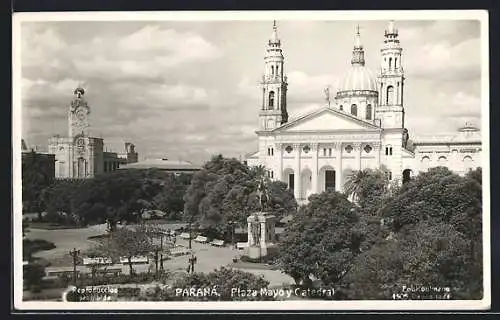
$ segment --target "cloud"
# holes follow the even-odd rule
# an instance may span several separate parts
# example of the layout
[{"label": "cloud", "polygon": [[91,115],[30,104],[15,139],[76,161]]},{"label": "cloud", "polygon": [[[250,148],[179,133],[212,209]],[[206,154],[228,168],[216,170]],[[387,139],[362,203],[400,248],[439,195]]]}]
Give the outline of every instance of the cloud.
[{"label": "cloud", "polygon": [[480,77],[480,67],[481,63],[480,50],[480,40],[475,38],[453,45],[446,41],[433,44],[428,44],[413,52],[411,56],[414,60],[415,64],[411,66],[410,74],[414,77],[432,77],[436,80],[446,80],[450,81],[475,79]]},{"label": "cloud", "polygon": [[324,100],[324,95],[323,91],[327,86],[331,86],[334,93],[338,84],[338,77],[333,75],[326,74],[310,75],[302,71],[291,71],[288,76],[288,81],[293,90],[290,94],[290,99],[300,101],[320,101]]},{"label": "cloud", "polygon": [[[135,142],[141,158],[157,156],[190,159],[206,159],[213,153],[235,156],[257,150],[256,130],[262,95],[259,81],[264,65],[262,53],[270,32],[269,22],[253,22],[241,28],[239,22],[205,22],[198,24],[175,22],[121,22],[60,22],[22,23],[22,96],[23,135],[30,144],[46,145],[48,136],[67,133],[66,111],[76,85],[81,81],[86,91],[85,96],[91,107],[92,132],[104,138],[107,146],[120,151],[125,140]],[[399,28],[407,77],[405,99],[408,127],[419,133],[437,129],[450,130],[465,117],[479,116],[479,26],[469,21],[438,22],[434,21],[404,22]],[[290,120],[325,105],[324,87],[330,85],[334,95],[338,80],[349,67],[353,25],[345,22],[291,21],[279,25],[284,47],[286,71],[288,75],[288,111]],[[367,23],[363,33],[370,67],[378,65],[383,28],[382,23]]]}]

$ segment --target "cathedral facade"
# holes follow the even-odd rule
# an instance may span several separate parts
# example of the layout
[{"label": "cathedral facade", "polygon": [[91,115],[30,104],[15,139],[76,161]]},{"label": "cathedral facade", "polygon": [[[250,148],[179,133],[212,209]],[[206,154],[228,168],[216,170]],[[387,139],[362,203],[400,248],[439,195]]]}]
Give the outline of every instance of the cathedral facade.
[{"label": "cathedral facade", "polygon": [[376,77],[365,64],[365,54],[358,27],[349,69],[342,79],[335,97],[331,99],[329,89],[325,89],[327,103],[316,110],[289,121],[287,109],[287,79],[284,68],[284,57],[275,23],[271,38],[268,42],[264,61],[265,69],[261,83],[262,91],[262,102],[259,108],[258,151],[250,155],[246,160],[249,166],[265,165],[270,179],[283,181],[292,189],[297,200],[302,203],[312,194],[322,192],[329,188],[341,191],[346,180],[352,172],[368,168],[384,170],[391,181],[401,182],[411,175],[435,166],[445,166],[460,174],[481,166],[481,135],[478,129],[469,124],[452,134],[423,136],[411,141],[405,125],[404,92],[405,75],[402,63],[402,51],[397,30],[391,20],[385,31],[380,57],[380,73]]},{"label": "cathedral facade", "polygon": [[104,151],[104,142],[102,138],[92,137],[90,133],[90,107],[84,97],[85,92],[83,88],[79,87],[74,90],[74,99],[72,100],[68,110],[68,137],[62,137],[57,135],[50,138],[48,145],[48,153],[55,155],[55,178],[91,178],[100,173],[117,170],[120,164],[127,163],[137,162],[137,153],[133,144],[125,143],[126,155],[121,157],[116,153]]}]

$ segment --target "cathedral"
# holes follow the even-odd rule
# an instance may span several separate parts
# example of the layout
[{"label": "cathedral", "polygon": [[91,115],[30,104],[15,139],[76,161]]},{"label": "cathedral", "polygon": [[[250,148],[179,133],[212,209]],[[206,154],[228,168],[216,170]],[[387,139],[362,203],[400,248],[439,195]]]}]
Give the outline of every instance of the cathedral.
[{"label": "cathedral", "polygon": [[138,155],[135,150],[135,146],[129,142],[125,143],[125,153],[121,155],[114,152],[108,152],[104,151],[104,142],[102,138],[92,137],[90,133],[90,107],[84,97],[85,91],[83,88],[79,87],[74,90],[74,98],[71,102],[68,112],[68,137],[62,137],[58,135],[49,138],[48,153],[55,155],[55,178],[89,178],[93,177],[97,174],[117,170],[121,164],[133,163],[138,161]]},{"label": "cathedral", "polygon": [[349,68],[340,82],[336,95],[331,99],[329,89],[325,89],[326,103],[318,109],[289,121],[287,109],[287,77],[285,73],[283,52],[275,22],[264,60],[264,74],[261,82],[262,94],[259,108],[258,151],[249,155],[246,161],[249,166],[265,166],[271,179],[286,182],[299,202],[305,202],[310,195],[332,188],[340,192],[346,180],[352,172],[364,169],[384,169],[390,181],[399,183],[420,172],[436,166],[445,166],[461,175],[481,165],[481,135],[479,129],[469,124],[449,134],[422,136],[411,140],[405,125],[404,90],[405,75],[402,60],[402,49],[393,20],[386,28],[380,53],[380,72],[376,77],[365,64],[365,54],[358,27],[356,34]]}]

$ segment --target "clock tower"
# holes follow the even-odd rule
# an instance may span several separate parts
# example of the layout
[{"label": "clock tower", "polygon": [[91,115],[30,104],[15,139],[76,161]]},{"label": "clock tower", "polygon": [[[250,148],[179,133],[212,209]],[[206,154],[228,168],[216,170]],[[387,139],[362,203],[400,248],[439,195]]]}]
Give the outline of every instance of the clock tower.
[{"label": "clock tower", "polygon": [[69,137],[74,138],[77,136],[81,136],[88,137],[89,135],[88,129],[90,125],[89,122],[90,107],[88,105],[84,97],[85,92],[83,88],[79,87],[74,90],[74,98],[71,102],[68,118],[69,126]]},{"label": "clock tower", "polygon": [[79,86],[73,92],[74,97],[70,104],[68,112],[68,137],[55,136],[49,139],[49,153],[54,154],[56,162],[55,175],[58,178],[69,178],[76,179],[94,177],[95,175],[104,171],[104,163],[103,140],[102,138],[91,137],[89,132],[90,124],[89,118],[90,108],[87,102],[84,98],[85,90]]}]

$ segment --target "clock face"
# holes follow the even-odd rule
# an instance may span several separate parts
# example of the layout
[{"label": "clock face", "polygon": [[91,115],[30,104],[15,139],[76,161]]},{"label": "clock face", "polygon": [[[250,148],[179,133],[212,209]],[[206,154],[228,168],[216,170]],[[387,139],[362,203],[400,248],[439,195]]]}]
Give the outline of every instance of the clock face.
[{"label": "clock face", "polygon": [[76,114],[77,118],[80,120],[84,120],[85,118],[85,112],[82,110],[78,110]]},{"label": "clock face", "polygon": [[80,147],[84,147],[84,140],[83,138],[79,138],[77,141],[77,146]]}]

